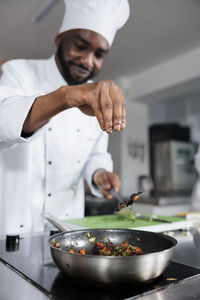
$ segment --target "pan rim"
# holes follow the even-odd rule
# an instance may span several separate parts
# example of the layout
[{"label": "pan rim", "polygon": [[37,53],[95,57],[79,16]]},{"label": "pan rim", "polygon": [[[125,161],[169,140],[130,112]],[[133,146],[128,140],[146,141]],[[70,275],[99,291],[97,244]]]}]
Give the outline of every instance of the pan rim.
[{"label": "pan rim", "polygon": [[[150,256],[154,256],[154,255],[162,252],[163,253],[170,251],[174,248],[175,248],[177,244],[177,240],[174,238],[166,234],[162,233],[158,233],[142,230],[131,229],[113,228],[94,228],[96,229],[88,228],[83,228],[85,229],[74,230],[62,232],[56,234],[52,236],[48,239],[48,245],[49,245],[51,249],[56,250],[63,253],[67,253],[69,255],[81,257],[86,257],[102,259],[102,257],[108,259],[122,259],[120,258],[128,259],[132,259],[140,257]],[[166,249],[149,253],[139,255],[131,256],[105,256],[90,254],[83,254],[85,255],[78,253],[71,253],[64,250],[56,247],[51,244],[50,241],[57,236],[63,235],[67,233],[77,233],[83,231],[88,231],[86,232],[95,231],[104,231],[102,230],[111,231],[125,231],[141,233],[146,233],[150,234],[154,236],[159,236],[171,242],[172,242],[172,246]]]}]

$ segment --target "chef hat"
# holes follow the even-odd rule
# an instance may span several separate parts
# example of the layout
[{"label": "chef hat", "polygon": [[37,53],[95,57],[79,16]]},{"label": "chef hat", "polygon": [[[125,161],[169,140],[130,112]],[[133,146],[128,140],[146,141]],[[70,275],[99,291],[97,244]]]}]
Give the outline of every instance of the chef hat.
[{"label": "chef hat", "polygon": [[129,17],[130,11],[128,0],[65,0],[65,12],[60,30],[59,29],[59,33],[73,29],[86,29],[94,31],[100,34],[106,38],[110,46],[111,46],[118,28],[119,29],[125,24]]}]

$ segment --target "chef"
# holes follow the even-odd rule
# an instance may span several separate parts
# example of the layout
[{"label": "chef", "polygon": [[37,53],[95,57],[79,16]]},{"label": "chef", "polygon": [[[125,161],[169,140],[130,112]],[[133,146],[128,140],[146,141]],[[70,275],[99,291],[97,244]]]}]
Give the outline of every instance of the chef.
[{"label": "chef", "polygon": [[52,214],[59,219],[78,218],[84,216],[84,178],[94,195],[99,196],[112,197],[107,191],[112,185],[118,192],[120,185],[120,178],[113,172],[111,156],[107,151],[108,137],[113,130],[118,131],[125,129],[125,109],[123,96],[119,87],[111,80],[107,80],[92,83],[91,79],[96,76],[101,69],[104,59],[109,51],[117,30],[123,26],[129,17],[129,5],[127,0],[66,0],[65,7],[65,13],[60,31],[55,40],[57,48],[57,53],[48,59],[34,60],[17,59],[5,63],[2,67],[2,74],[0,82],[0,235],[16,232],[21,233],[36,232],[44,230],[44,223],[43,214],[47,212]]}]

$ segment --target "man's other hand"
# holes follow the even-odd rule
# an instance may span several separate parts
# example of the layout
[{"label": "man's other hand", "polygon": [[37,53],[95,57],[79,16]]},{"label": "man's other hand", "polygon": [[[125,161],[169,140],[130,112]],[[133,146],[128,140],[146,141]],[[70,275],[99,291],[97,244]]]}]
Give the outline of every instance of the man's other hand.
[{"label": "man's other hand", "polygon": [[106,171],[107,170],[102,169],[98,169],[94,174],[93,177],[93,181],[97,186],[103,195],[108,199],[114,198],[113,197],[108,191],[112,186],[118,193],[121,185],[121,182],[119,178],[115,173]]}]

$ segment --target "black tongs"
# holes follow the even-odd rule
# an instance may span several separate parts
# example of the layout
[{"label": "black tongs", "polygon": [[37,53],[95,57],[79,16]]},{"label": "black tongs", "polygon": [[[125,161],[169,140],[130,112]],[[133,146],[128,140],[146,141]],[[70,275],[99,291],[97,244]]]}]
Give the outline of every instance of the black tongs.
[{"label": "black tongs", "polygon": [[121,210],[122,208],[127,207],[132,204],[133,204],[134,201],[138,199],[139,195],[142,194],[142,191],[138,191],[137,193],[133,193],[128,199],[124,199],[118,192],[117,193],[113,187],[110,189],[106,191],[108,192],[114,196],[114,198],[118,200],[118,204],[116,210],[117,211]]}]

